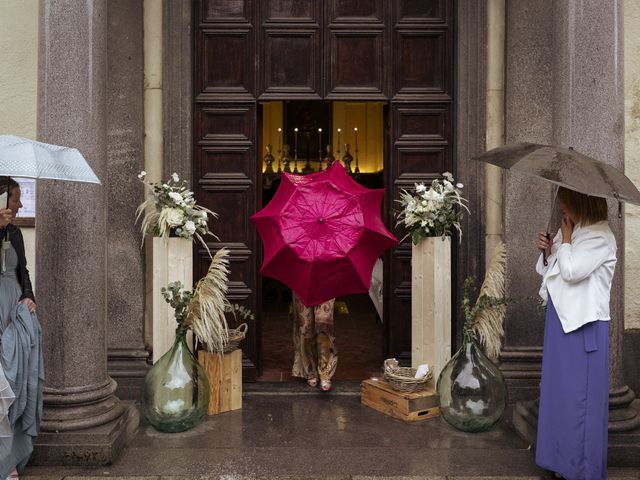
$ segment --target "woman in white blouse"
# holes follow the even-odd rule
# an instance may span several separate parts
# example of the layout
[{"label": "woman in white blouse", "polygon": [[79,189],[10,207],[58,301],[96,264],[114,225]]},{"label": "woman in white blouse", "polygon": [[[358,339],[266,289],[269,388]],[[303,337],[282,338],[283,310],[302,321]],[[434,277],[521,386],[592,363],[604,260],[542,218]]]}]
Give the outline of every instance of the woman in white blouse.
[{"label": "woman in white blouse", "polygon": [[540,294],[547,304],[536,450],[536,464],[567,479],[606,479],[608,406],[608,329],[610,293],[616,262],[616,241],[607,221],[607,204],[605,199],[586,195],[560,187],[558,194],[563,217],[561,227],[551,243],[543,231],[537,239],[537,247],[544,251],[548,263],[541,254],[536,268],[542,279]]}]

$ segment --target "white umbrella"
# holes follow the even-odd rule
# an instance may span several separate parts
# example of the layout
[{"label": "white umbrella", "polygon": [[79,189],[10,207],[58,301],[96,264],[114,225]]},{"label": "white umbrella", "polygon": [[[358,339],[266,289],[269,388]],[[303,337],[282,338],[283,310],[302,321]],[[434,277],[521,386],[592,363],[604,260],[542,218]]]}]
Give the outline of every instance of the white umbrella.
[{"label": "white umbrella", "polygon": [[[6,201],[6,209],[8,205],[9,177],[22,177],[38,179],[65,180],[79,182],[95,183],[100,184],[99,180],[78,149],[48,144],[12,135],[0,135],[0,175],[7,176]],[[5,252],[8,247],[8,242],[5,237],[2,247],[0,262],[0,270],[5,272]]]},{"label": "white umbrella", "polygon": [[11,135],[0,135],[0,175],[32,178],[75,181],[101,184],[100,181],[77,149],[43,143]]}]

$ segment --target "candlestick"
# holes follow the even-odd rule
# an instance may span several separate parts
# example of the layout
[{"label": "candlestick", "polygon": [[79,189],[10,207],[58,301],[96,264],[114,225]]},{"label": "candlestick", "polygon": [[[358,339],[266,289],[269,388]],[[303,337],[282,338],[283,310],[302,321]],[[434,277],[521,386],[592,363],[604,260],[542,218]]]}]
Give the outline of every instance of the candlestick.
[{"label": "candlestick", "polygon": [[265,173],[266,175],[270,175],[274,173],[272,165],[274,160],[274,158],[272,154],[272,146],[273,145],[269,144],[266,147],[266,153],[264,158],[264,162],[266,166]]},{"label": "candlestick", "polygon": [[292,173],[299,173],[297,167],[298,156],[297,151],[297,147],[298,127],[294,128],[294,172]]},{"label": "candlestick", "polygon": [[339,162],[341,157],[340,155],[341,149],[341,130],[339,127],[337,130],[338,135],[337,133],[337,158]]},{"label": "candlestick", "polygon": [[360,173],[359,165],[358,144],[358,128],[356,127],[354,128],[355,134],[355,174]]},{"label": "candlestick", "polygon": [[318,156],[319,166],[318,171],[322,171],[322,128],[318,128],[319,142]]},{"label": "candlestick", "polygon": [[281,173],[282,171],[281,166],[281,162],[283,154],[282,149],[282,128],[278,128],[278,130],[279,142],[277,155],[278,163],[277,173]]},{"label": "candlestick", "polygon": [[279,143],[278,146],[278,153],[281,153],[282,147],[282,128],[278,128]]}]

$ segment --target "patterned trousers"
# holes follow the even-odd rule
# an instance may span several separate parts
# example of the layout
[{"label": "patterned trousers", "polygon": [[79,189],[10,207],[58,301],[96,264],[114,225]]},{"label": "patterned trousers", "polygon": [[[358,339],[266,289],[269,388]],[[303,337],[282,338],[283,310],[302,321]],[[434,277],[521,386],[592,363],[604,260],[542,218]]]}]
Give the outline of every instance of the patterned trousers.
[{"label": "patterned trousers", "polygon": [[292,372],[293,376],[309,379],[316,378],[323,380],[330,380],[334,374],[337,366],[338,356],[333,334],[334,326],[334,308],[335,298],[319,305],[311,307],[304,306],[294,294],[293,299],[294,320],[293,325],[293,335],[295,356]]}]

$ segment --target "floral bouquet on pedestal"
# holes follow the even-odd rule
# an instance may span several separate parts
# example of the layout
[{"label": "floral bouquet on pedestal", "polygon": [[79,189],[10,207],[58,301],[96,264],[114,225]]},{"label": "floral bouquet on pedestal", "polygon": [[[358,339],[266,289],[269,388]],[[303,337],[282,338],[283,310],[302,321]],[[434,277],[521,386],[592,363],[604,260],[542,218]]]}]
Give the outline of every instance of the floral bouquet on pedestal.
[{"label": "floral bouquet on pedestal", "polygon": [[216,214],[208,209],[197,205],[192,192],[187,187],[187,182],[181,179],[175,172],[168,181],[151,183],[145,181],[146,172],[142,171],[137,177],[150,188],[149,197],[138,207],[136,222],[144,214],[141,227],[143,235],[148,233],[158,237],[167,237],[174,235],[188,239],[197,239],[208,250],[204,239],[206,235],[216,236],[209,230],[208,223],[209,216],[216,218]]},{"label": "floral bouquet on pedestal", "polygon": [[450,236],[454,228],[461,234],[460,222],[463,215],[463,209],[469,212],[466,199],[461,196],[463,186],[460,182],[456,184],[453,177],[449,172],[444,172],[442,181],[434,179],[429,187],[422,183],[417,183],[413,192],[402,190],[400,200],[396,200],[402,205],[402,210],[397,217],[398,219],[397,225],[403,225],[408,228],[413,242],[416,246],[423,237]]}]

